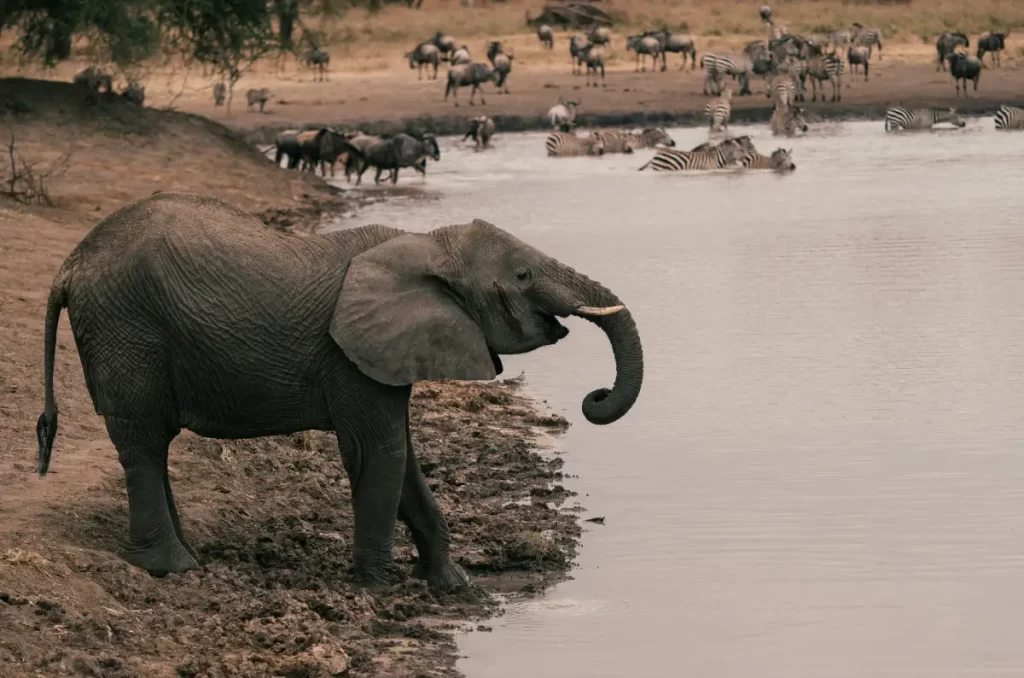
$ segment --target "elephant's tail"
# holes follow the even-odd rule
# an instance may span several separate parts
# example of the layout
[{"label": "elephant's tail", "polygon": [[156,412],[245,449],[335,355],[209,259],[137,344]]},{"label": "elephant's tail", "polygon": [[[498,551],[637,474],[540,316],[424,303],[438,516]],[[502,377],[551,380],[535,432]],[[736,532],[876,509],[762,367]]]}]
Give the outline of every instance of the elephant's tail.
[{"label": "elephant's tail", "polygon": [[62,309],[67,305],[67,281],[66,270],[62,268],[50,291],[46,312],[44,335],[44,380],[45,400],[44,413],[39,417],[36,428],[38,444],[37,455],[37,471],[41,478],[47,474],[58,425],[58,411],[54,397],[53,382],[57,329]]}]

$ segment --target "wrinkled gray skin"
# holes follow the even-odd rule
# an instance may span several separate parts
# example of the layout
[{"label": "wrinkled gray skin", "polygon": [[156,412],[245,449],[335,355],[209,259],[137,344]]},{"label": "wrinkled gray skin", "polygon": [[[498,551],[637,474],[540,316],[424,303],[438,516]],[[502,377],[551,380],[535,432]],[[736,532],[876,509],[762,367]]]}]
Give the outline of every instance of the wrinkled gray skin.
[{"label": "wrinkled gray skin", "polygon": [[440,160],[440,151],[434,135],[426,133],[420,141],[404,133],[368,146],[362,151],[350,144],[342,144],[343,150],[355,156],[360,161],[356,184],[360,185],[363,173],[371,166],[376,168],[375,183],[379,184],[382,172],[390,169],[392,184],[397,184],[399,169],[419,165],[418,169],[425,177],[425,164],[420,161],[431,157],[435,162]]},{"label": "wrinkled gray skin", "polygon": [[301,147],[298,138],[302,130],[285,130],[276,135],[275,140],[275,165],[280,166],[282,158],[287,158],[287,169],[295,169],[299,165],[301,158]]},{"label": "wrinkled gray skin", "polygon": [[634,322],[614,293],[491,224],[477,221],[420,234],[375,225],[303,237],[280,233],[227,203],[207,196],[160,193],[122,208],[98,224],[64,262],[52,285],[45,320],[45,410],[37,422],[39,474],[47,472],[58,422],[52,381],[57,325],[66,306],[94,408],[103,417],[125,473],[129,508],[130,562],[157,576],[197,568],[198,558],[183,534],[167,474],[168,445],[183,428],[210,438],[248,438],[310,430],[335,431],[353,496],[355,577],[372,585],[390,583],[396,518],[409,528],[419,556],[413,573],[441,592],[465,587],[469,580],[449,555],[449,528],[416,462],[409,431],[410,385],[425,379],[490,380],[502,371],[499,355],[524,353],[557,342],[569,333],[556,319],[576,314],[595,322],[608,335],[618,368],[614,388],[596,390],[583,400],[583,413],[592,423],[609,424],[627,413],[639,395],[643,373],[642,348]]}]

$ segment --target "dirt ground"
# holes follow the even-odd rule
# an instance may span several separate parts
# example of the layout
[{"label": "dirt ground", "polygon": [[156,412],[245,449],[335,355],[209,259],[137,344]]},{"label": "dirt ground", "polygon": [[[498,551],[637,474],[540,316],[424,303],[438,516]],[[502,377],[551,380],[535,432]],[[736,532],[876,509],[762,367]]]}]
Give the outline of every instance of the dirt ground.
[{"label": "dirt ground", "polygon": [[[114,97],[86,107],[69,85],[0,80],[0,141],[7,147],[13,131],[16,151],[41,172],[67,152],[67,173],[49,179],[50,205],[25,205],[0,196],[0,675],[5,678],[79,676],[110,678],[228,678],[359,676],[455,676],[456,650],[452,632],[499,612],[494,591],[536,592],[567,573],[581,529],[574,510],[557,508],[572,494],[559,485],[561,460],[547,448],[568,422],[540,411],[518,391],[519,380],[488,384],[428,383],[417,387],[413,404],[414,440],[425,472],[452,527],[455,556],[480,586],[465,595],[438,599],[420,582],[410,579],[374,593],[354,586],[350,572],[352,523],[348,488],[333,436],[319,433],[260,439],[214,441],[183,433],[172,445],[170,471],[185,526],[203,559],[202,570],[157,580],[124,562],[127,516],[123,477],[101,419],[93,412],[65,313],[59,330],[55,381],[61,420],[50,476],[36,478],[34,422],[42,406],[42,323],[49,285],[62,260],[96,221],[124,203],[161,190],[197,191],[223,197],[300,237],[324,216],[353,206],[317,178],[277,169],[233,132],[200,117],[135,108]],[[398,534],[397,561],[409,574],[415,554],[403,528]]]}]

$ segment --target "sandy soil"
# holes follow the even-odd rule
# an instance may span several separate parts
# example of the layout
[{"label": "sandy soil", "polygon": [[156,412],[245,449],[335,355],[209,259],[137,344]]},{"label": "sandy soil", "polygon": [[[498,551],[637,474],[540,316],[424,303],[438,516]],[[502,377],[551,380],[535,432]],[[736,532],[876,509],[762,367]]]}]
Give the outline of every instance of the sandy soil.
[{"label": "sandy soil", "polygon": [[[567,572],[580,530],[575,514],[555,507],[571,495],[559,485],[561,460],[540,448],[568,425],[563,418],[539,413],[518,391],[519,381],[484,384],[430,383],[417,386],[413,407],[414,437],[425,472],[452,524],[455,556],[481,586],[468,594],[441,600],[413,579],[375,593],[355,587],[350,576],[352,524],[348,488],[332,435],[319,434],[220,442],[182,434],[171,447],[171,473],[186,528],[203,557],[203,570],[156,580],[123,561],[127,522],[123,477],[101,420],[92,410],[65,313],[59,332],[56,377],[61,424],[49,477],[36,478],[34,422],[41,408],[42,317],[50,280],[65,256],[98,219],[126,202],[160,190],[199,191],[227,198],[278,228],[307,231],[325,214],[352,207],[350,201],[330,194],[322,180],[277,169],[236,134],[201,117],[136,109],[115,97],[88,108],[67,84],[0,81],[0,139],[7,143],[13,130],[17,151],[41,167],[70,150],[69,171],[50,183],[53,206],[27,206],[0,196],[0,673],[4,678],[74,676],[180,678],[456,675],[453,629],[497,612],[494,590],[537,591]],[[401,530],[396,559],[410,573],[415,552]]]}]

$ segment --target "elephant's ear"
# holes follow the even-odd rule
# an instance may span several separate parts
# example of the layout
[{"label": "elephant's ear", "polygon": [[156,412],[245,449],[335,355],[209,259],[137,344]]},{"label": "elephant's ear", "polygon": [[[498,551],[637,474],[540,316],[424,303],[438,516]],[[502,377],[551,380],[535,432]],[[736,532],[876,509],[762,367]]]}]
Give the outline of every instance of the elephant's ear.
[{"label": "elephant's ear", "polygon": [[497,375],[482,329],[457,300],[463,297],[444,276],[449,260],[441,244],[432,236],[425,234],[405,234],[383,243],[355,257],[346,274],[330,325],[330,335],[362,372],[376,381],[390,385],[407,385],[423,380],[449,379],[464,380],[489,380]]}]

